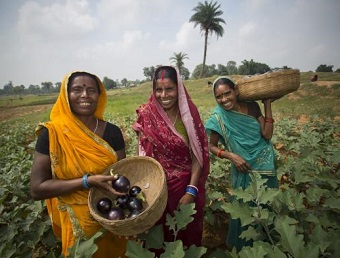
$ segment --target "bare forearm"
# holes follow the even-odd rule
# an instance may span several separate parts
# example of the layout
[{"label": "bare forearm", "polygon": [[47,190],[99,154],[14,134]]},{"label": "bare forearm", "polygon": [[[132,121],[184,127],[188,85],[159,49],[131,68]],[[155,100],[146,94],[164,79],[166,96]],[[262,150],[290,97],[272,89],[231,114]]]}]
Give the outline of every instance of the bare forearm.
[{"label": "bare forearm", "polygon": [[76,178],[78,179],[64,180],[52,179],[42,182],[39,186],[35,187],[35,191],[33,192],[32,193],[34,199],[40,199],[40,200],[66,195],[76,191],[83,190],[82,182],[82,178]]}]

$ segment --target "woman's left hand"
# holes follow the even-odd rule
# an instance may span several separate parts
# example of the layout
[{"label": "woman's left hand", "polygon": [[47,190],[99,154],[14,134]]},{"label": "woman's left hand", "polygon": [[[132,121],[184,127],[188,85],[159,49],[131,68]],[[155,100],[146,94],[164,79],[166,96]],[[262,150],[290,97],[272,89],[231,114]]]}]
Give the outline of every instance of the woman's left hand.
[{"label": "woman's left hand", "polygon": [[186,193],[185,193],[180,200],[177,207],[178,210],[180,206],[183,205],[191,203],[194,203],[195,201],[195,197],[193,195]]}]

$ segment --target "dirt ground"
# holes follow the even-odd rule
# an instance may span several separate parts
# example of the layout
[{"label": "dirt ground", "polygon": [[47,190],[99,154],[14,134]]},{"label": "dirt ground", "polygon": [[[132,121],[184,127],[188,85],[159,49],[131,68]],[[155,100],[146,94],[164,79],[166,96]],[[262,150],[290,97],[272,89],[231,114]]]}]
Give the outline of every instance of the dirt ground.
[{"label": "dirt ground", "polygon": [[44,111],[48,110],[52,105],[48,104],[50,105],[44,105],[30,106],[12,107],[8,108],[0,107],[0,121],[4,121],[14,117],[22,117],[26,115]]}]

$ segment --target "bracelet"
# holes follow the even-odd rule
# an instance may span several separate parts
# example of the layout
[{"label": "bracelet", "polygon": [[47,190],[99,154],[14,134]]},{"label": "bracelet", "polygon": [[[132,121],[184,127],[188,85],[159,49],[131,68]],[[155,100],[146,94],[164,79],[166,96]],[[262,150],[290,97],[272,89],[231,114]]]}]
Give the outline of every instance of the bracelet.
[{"label": "bracelet", "polygon": [[198,192],[195,188],[188,186],[187,185],[186,192],[186,193],[191,195],[195,197],[196,197]]},{"label": "bracelet", "polygon": [[219,150],[216,155],[217,157],[221,158],[221,153],[225,151],[223,149],[219,149]]},{"label": "bracelet", "polygon": [[187,187],[190,187],[196,189],[197,193],[198,192],[198,188],[196,186],[192,185],[188,185]]},{"label": "bracelet", "polygon": [[82,178],[82,185],[84,189],[90,189],[91,186],[88,182],[88,178],[89,174],[85,174]]},{"label": "bracelet", "polygon": [[273,123],[276,121],[272,118],[265,118],[265,122],[269,123]]}]

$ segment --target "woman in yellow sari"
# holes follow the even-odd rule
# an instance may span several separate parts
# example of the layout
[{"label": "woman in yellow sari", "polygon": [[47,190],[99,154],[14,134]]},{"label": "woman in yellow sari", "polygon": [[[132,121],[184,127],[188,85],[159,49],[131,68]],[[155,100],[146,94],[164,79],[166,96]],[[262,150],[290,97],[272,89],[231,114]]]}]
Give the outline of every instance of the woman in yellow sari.
[{"label": "woman in yellow sari", "polygon": [[[38,136],[31,174],[31,195],[35,200],[45,200],[55,235],[62,241],[62,253],[67,257],[68,251],[77,239],[90,237],[103,227],[90,216],[87,203],[90,186],[106,189],[116,195],[121,195],[110,186],[113,176],[100,175],[106,167],[126,157],[124,140],[120,129],[115,125],[103,120],[103,115],[106,102],[106,94],[105,89],[97,76],[86,72],[74,72],[66,75],[62,83],[59,96],[50,114],[50,121],[39,125],[36,132]],[[106,231],[96,243],[98,248],[93,257],[124,257],[126,246],[126,239],[114,235]]]}]

